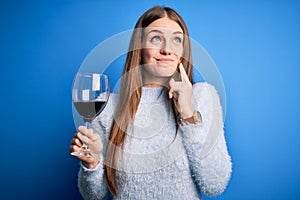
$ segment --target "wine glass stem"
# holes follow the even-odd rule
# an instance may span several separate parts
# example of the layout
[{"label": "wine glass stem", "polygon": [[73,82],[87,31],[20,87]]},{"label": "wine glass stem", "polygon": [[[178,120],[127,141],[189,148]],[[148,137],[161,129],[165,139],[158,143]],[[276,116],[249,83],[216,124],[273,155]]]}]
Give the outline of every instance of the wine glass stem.
[{"label": "wine glass stem", "polygon": [[90,123],[91,122],[87,121],[83,124],[85,124],[85,126],[87,129],[90,128]]},{"label": "wine glass stem", "polygon": [[[89,129],[90,127],[90,122],[87,121],[84,123],[86,128]],[[84,143],[83,142],[82,149],[87,150],[88,150],[88,146]]]}]

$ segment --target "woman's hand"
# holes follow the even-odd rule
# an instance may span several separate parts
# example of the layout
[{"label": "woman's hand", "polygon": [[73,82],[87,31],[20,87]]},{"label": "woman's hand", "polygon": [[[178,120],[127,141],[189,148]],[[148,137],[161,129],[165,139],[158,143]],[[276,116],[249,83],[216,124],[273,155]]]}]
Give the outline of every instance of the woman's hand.
[{"label": "woman's hand", "polygon": [[182,64],[183,63],[180,63],[179,68],[181,79],[181,81],[176,82],[172,77],[170,81],[169,82],[170,87],[169,94],[169,98],[174,98],[174,100],[176,107],[182,118],[187,118],[193,115],[192,104],[191,100],[192,98],[192,85],[186,73]]},{"label": "woman's hand", "polygon": [[[78,159],[81,160],[84,165],[88,168],[95,168],[99,162],[100,160],[100,156],[103,146],[101,139],[99,134],[95,134],[92,129],[88,129],[84,126],[80,126],[78,127],[78,131],[74,136],[74,137],[71,142],[70,148],[69,148],[71,153],[74,152],[78,152],[76,151],[82,150],[87,153],[89,153],[93,156],[77,156]],[[83,143],[87,145],[88,149],[84,150],[82,147]]]}]

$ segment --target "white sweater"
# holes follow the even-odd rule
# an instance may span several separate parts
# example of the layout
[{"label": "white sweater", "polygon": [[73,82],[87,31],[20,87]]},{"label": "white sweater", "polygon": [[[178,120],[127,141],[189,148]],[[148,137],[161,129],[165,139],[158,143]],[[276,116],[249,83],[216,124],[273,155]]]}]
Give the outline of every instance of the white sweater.
[{"label": "white sweater", "polygon": [[216,195],[224,191],[230,178],[232,166],[230,157],[228,153],[223,130],[223,125],[222,110],[220,104],[218,95],[214,87],[206,83],[198,83],[193,85],[193,108],[199,110],[202,116],[202,124],[198,125],[190,124],[192,125],[179,126],[179,130],[175,140],[176,128],[172,112],[168,107],[166,102],[167,94],[160,88],[142,88],[142,96],[134,121],[133,126],[128,127],[124,148],[120,157],[116,176],[118,192],[117,196],[112,197],[107,187],[103,169],[105,152],[108,140],[109,131],[113,120],[115,109],[120,97],[116,94],[111,94],[108,104],[102,113],[92,122],[92,128],[101,136],[104,146],[100,162],[95,169],[88,169],[81,165],[78,182],[79,188],[84,199],[178,199],[201,199],[201,194]]}]

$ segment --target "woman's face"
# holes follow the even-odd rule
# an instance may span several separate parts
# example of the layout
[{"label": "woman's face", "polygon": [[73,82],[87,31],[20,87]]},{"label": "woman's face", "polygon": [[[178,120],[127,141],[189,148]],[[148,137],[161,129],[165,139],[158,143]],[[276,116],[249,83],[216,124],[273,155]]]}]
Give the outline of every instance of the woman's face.
[{"label": "woman's face", "polygon": [[183,50],[183,31],[179,25],[175,22],[166,17],[153,21],[149,26],[145,28],[144,33],[143,45],[142,54],[142,61],[144,65],[143,76],[144,81],[145,82],[161,85],[161,81],[165,80],[174,74],[177,69]]}]

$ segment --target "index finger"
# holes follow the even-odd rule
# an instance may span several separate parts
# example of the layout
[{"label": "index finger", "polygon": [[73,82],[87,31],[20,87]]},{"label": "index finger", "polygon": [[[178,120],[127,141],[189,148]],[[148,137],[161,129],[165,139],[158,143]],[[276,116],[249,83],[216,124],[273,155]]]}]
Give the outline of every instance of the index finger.
[{"label": "index finger", "polygon": [[79,128],[78,126],[78,131],[83,135],[89,138],[89,139],[93,139],[94,134],[92,129],[89,128],[88,130],[85,126],[80,126]]},{"label": "index finger", "polygon": [[180,73],[181,77],[181,79],[189,82],[189,79],[185,70],[182,63],[180,63],[179,68]]}]

